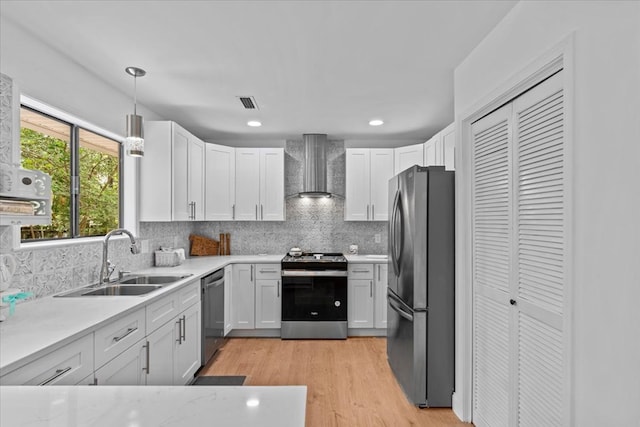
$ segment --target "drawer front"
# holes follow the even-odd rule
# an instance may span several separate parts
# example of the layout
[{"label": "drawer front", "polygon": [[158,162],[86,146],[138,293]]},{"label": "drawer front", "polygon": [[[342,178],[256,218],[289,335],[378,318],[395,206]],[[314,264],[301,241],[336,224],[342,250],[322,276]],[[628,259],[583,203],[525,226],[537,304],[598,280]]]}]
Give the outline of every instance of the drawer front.
[{"label": "drawer front", "polygon": [[180,312],[187,308],[196,303],[200,303],[201,297],[201,289],[199,280],[184,286],[179,290],[177,291],[178,297],[178,303]]},{"label": "drawer front", "polygon": [[178,303],[178,294],[174,292],[162,298],[161,299],[146,306],[146,331],[147,335],[155,330],[178,315],[180,311]]},{"label": "drawer front", "polygon": [[94,335],[91,333],[26,365],[1,377],[0,384],[5,385],[76,385],[93,373],[94,369],[94,339]]},{"label": "drawer front", "polygon": [[117,356],[146,335],[145,323],[146,319],[145,310],[142,309],[118,319],[103,327],[95,332],[95,367],[98,368]]},{"label": "drawer front", "polygon": [[348,264],[348,275],[349,279],[373,279],[373,264]]},{"label": "drawer front", "polygon": [[272,279],[281,280],[281,268],[280,264],[255,264],[256,272],[256,280],[263,280]]}]

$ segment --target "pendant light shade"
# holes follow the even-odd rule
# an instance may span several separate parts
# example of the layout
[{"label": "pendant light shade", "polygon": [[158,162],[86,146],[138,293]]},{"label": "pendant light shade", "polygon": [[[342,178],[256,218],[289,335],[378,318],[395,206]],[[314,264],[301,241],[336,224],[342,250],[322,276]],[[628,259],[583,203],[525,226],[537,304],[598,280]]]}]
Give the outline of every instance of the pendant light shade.
[{"label": "pendant light shade", "polygon": [[127,67],[125,70],[128,74],[134,77],[134,113],[127,115],[126,122],[126,135],[125,142],[126,154],[133,157],[144,157],[144,139],[143,120],[142,116],[137,115],[136,107],[137,102],[136,95],[136,79],[145,75],[146,73],[144,70],[136,67]]}]

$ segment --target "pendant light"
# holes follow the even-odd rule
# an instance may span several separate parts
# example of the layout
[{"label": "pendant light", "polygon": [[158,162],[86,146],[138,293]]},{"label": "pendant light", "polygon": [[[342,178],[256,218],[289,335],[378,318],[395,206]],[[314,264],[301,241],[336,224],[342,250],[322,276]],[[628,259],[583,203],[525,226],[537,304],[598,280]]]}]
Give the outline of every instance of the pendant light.
[{"label": "pendant light", "polygon": [[144,143],[143,118],[136,114],[136,106],[137,102],[136,95],[136,79],[145,75],[146,71],[140,68],[134,67],[128,67],[125,69],[126,73],[134,77],[134,110],[133,114],[127,115],[126,122],[126,137],[125,142],[126,154],[133,157],[144,157]]}]

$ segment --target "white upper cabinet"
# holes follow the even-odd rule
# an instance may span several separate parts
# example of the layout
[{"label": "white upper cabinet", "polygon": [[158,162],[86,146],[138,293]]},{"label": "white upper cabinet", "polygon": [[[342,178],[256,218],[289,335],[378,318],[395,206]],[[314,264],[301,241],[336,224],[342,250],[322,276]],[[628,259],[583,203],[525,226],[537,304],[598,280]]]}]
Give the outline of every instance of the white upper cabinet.
[{"label": "white upper cabinet", "polygon": [[394,172],[394,149],[363,149],[346,149],[346,183],[345,206],[345,220],[360,221],[378,220],[383,221],[388,220],[388,182]]},{"label": "white upper cabinet", "polygon": [[388,209],[388,195],[389,181],[394,175],[394,149],[371,149],[370,158],[371,165],[370,174],[370,181],[371,185],[370,198],[372,208],[371,215],[371,220],[378,221],[387,221],[389,216]]},{"label": "white upper cabinet", "polygon": [[424,166],[445,166],[446,170],[454,170],[455,140],[455,124],[453,123],[439,132],[426,142],[424,144]]},{"label": "white upper cabinet", "polygon": [[211,221],[220,220],[234,220],[235,206],[235,148],[214,144],[205,144],[206,157],[205,162],[205,211],[204,218]]},{"label": "white upper cabinet", "polygon": [[284,148],[260,148],[260,220],[279,221],[284,220]]},{"label": "white upper cabinet", "polygon": [[439,132],[426,142],[424,144],[424,166],[437,166],[442,165],[442,142],[441,135]]},{"label": "white upper cabinet", "polygon": [[446,170],[455,170],[455,123],[448,126],[441,132],[442,146],[442,163],[445,167]]},{"label": "white upper cabinet", "polygon": [[424,159],[424,143],[408,146],[395,148],[395,154],[394,152],[395,161],[394,174],[397,174],[414,165],[423,165]]},{"label": "white upper cabinet", "polygon": [[261,220],[284,220],[284,150],[280,148],[236,148],[236,160],[235,219],[252,221]]},{"label": "white upper cabinet", "polygon": [[[204,219],[204,143],[174,122],[167,121],[155,122],[146,122],[145,131],[145,155],[140,162],[140,221],[166,221],[199,220]],[[165,198],[167,191],[171,196]]]},{"label": "white upper cabinet", "polygon": [[345,201],[345,220],[360,221],[365,221],[369,220],[370,190],[370,149],[346,149],[346,178]]},{"label": "white upper cabinet", "polygon": [[260,154],[259,149],[251,148],[236,148],[236,177],[235,200],[236,201],[235,216],[235,220],[258,220],[258,209],[260,193]]}]

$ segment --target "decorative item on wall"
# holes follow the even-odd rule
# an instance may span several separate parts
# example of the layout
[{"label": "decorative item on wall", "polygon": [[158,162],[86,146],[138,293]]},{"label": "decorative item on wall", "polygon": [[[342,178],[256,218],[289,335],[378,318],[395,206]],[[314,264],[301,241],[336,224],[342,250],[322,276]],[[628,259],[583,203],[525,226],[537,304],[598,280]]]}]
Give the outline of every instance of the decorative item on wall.
[{"label": "decorative item on wall", "polygon": [[142,77],[146,75],[146,71],[137,67],[128,67],[125,69],[126,73],[134,77],[134,114],[127,115],[126,128],[126,137],[125,142],[127,155],[134,157],[144,157],[144,143],[143,118],[137,114],[136,108],[137,104],[136,94],[137,95],[136,85],[137,77]]}]

